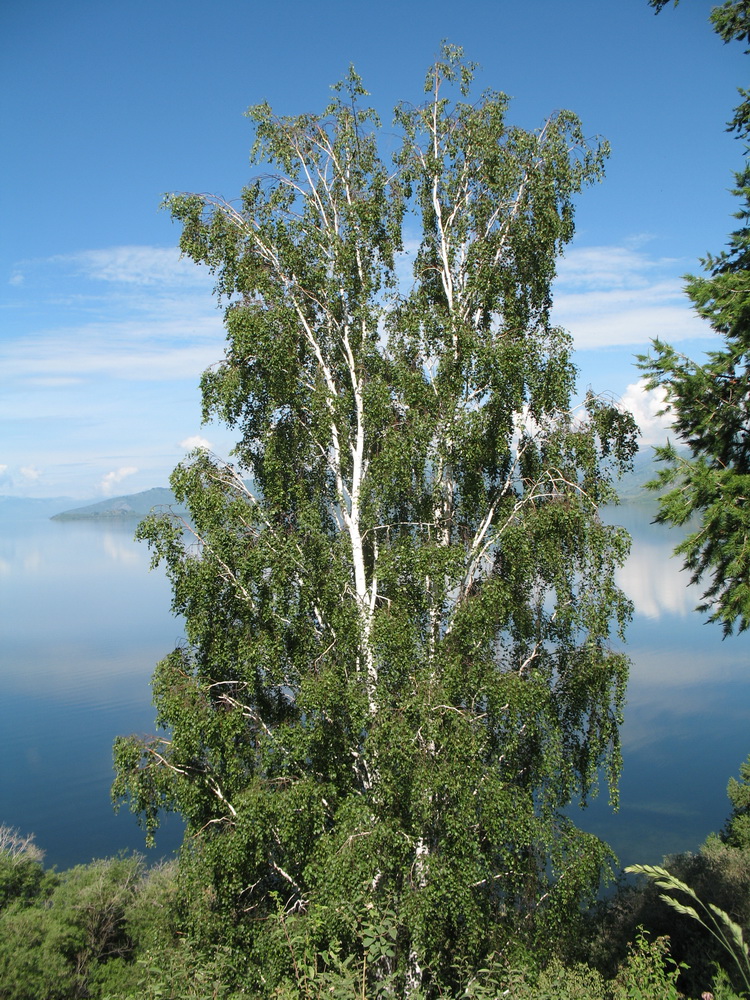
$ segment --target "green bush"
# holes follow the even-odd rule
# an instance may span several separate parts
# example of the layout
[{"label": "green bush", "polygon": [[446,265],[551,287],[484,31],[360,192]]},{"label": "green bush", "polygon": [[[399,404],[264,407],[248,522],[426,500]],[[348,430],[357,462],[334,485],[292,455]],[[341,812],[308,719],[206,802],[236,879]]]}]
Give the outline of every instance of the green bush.
[{"label": "green bush", "polygon": [[[142,935],[145,941],[165,936],[159,927],[165,916],[158,907],[149,908],[150,896],[158,895],[157,888],[147,876],[143,858],[136,856],[97,860],[52,876],[44,871],[36,858],[22,881],[16,880],[14,891],[0,912],[0,997],[6,1000],[58,1000],[100,996],[105,984],[112,984],[113,978],[122,979],[134,954],[134,933]],[[5,872],[14,870],[7,851],[0,856],[0,869]],[[19,866],[22,872],[31,860],[27,859]]]},{"label": "green bush", "polygon": [[[392,962],[399,934],[395,911],[375,907],[369,898],[353,896],[347,905],[310,904],[305,911],[289,909],[280,895],[264,919],[242,923],[253,931],[243,944],[227,942],[209,920],[196,936],[191,929],[212,906],[211,888],[203,885],[203,906],[188,914],[202,890],[185,859],[148,870],[140,856],[102,859],[60,873],[46,872],[32,840],[6,831],[0,858],[0,884],[4,906],[0,907],[0,999],[7,1000],[270,1000],[383,1000],[408,995],[411,1000],[584,1000],[679,1000],[684,993],[694,999],[709,988],[715,1000],[740,1000],[730,976],[710,966],[704,944],[686,933],[694,923],[674,914],[682,926],[681,953],[671,948],[668,938],[631,928],[635,915],[659,907],[671,913],[648,886],[623,890],[598,914],[605,917],[600,936],[587,951],[585,940],[574,955],[567,934],[558,939],[552,931],[545,948],[529,950],[520,937],[487,957],[481,969],[456,965],[448,977],[427,967],[418,986],[410,984]],[[697,857],[682,856],[682,865],[696,870],[718,898],[747,906],[748,853],[714,836]],[[602,936],[613,931],[619,938],[603,963]],[[689,971],[677,956],[683,954],[698,967]]]},{"label": "green bush", "polygon": [[[646,927],[655,936],[669,936],[672,955],[678,963],[686,963],[689,968],[680,975],[681,988],[690,995],[700,996],[711,982],[720,983],[729,976],[735,989],[746,988],[738,970],[719,942],[704,925],[695,920],[688,920],[663,900],[661,886],[651,880],[637,886],[622,884],[612,897],[590,912],[589,921],[594,928],[588,954],[589,960],[606,975],[612,976],[617,965],[624,960],[629,941],[633,941],[638,925]],[[697,854],[686,853],[665,858],[663,866],[671,876],[688,887],[709,910],[714,906],[741,930],[747,940],[750,936],[750,759],[740,767],[740,780],[731,778],[727,790],[733,809],[721,834],[710,834]],[[713,990],[717,997],[720,985]]]},{"label": "green bush", "polygon": [[678,991],[677,983],[681,969],[687,967],[674,961],[670,954],[669,939],[665,937],[650,938],[642,928],[638,928],[635,943],[629,945],[629,954],[615,981],[611,1000],[678,1000],[683,995]]},{"label": "green bush", "polygon": [[35,845],[33,836],[23,836],[16,830],[7,826],[0,826],[0,911],[13,902],[26,904],[40,896],[44,896],[54,887],[56,880],[54,873],[45,871],[42,862],[44,853]]}]

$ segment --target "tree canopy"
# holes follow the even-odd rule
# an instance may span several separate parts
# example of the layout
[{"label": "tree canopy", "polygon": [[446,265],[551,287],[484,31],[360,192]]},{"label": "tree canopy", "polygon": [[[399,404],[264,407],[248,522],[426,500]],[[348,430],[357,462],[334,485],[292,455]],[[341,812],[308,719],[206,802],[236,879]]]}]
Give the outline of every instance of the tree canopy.
[{"label": "tree canopy", "polygon": [[115,798],[128,798],[152,835],[162,809],[178,810],[188,822],[180,867],[194,931],[241,943],[247,962],[257,961],[259,996],[283,973],[285,949],[273,935],[273,912],[331,950],[363,948],[367,927],[387,928],[367,974],[402,994],[428,993],[515,936],[543,940],[545,928],[571,933],[580,902],[595,893],[610,852],[601,842],[577,829],[563,808],[593,792],[602,767],[614,798],[620,762],[618,733],[628,661],[615,647],[631,609],[613,578],[629,547],[625,531],[601,523],[597,508],[614,499],[613,477],[632,460],[636,430],[631,416],[590,394],[576,410],[570,337],[549,319],[556,259],[573,235],[573,200],[584,186],[600,178],[607,145],[587,140],[575,115],[559,111],[533,132],[508,124],[506,95],[490,91],[470,101],[473,67],[448,45],[427,75],[424,105],[399,104],[394,115],[399,142],[390,163],[381,157],[384,132],[353,69],[322,113],[279,118],[266,103],[249,109],[258,174],[235,204],[206,194],[169,197],[183,254],[213,270],[228,329],[225,359],[202,376],[203,415],[225,421],[238,435],[230,462],[199,449],[174,471],[171,488],[191,514],[188,524],[166,512],[147,519],[138,530],[172,577],[175,610],[185,618],[186,641],[157,666],[152,687],[163,736],[117,740]]},{"label": "tree canopy", "polygon": [[[698,517],[700,523],[677,548],[692,576],[692,582],[709,581],[698,610],[710,612],[710,620],[722,623],[725,634],[750,626],[750,443],[747,436],[750,413],[750,176],[746,146],[744,167],[736,173],[734,193],[741,204],[735,215],[740,224],[729,236],[727,249],[703,259],[704,276],[686,276],[686,291],[698,314],[708,321],[723,341],[723,348],[709,352],[703,364],[692,360],[658,339],[653,342],[653,354],[639,358],[651,389],[661,385],[666,391],[666,411],[671,415],[676,435],[690,449],[687,458],[671,444],[657,449],[657,456],[666,464],[654,486],[671,488],[660,498],[660,521],[683,526]],[[750,40],[750,5],[744,0],[731,0],[712,11],[711,21],[723,41]],[[741,101],[727,127],[745,140],[750,134],[750,103],[747,92],[740,89]],[[665,6],[658,0],[650,0],[654,7]]]}]

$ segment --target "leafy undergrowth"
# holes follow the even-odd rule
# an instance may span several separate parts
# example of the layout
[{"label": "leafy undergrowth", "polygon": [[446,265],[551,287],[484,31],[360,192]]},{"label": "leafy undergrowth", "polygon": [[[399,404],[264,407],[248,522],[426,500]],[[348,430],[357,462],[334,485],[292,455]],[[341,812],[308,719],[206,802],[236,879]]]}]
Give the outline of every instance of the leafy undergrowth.
[{"label": "leafy undergrowth", "polygon": [[[551,946],[543,963],[520,941],[511,942],[476,969],[457,969],[450,988],[423,975],[422,985],[411,988],[404,973],[392,967],[397,927],[394,913],[373,914],[353,903],[348,912],[331,915],[311,905],[307,912],[286,912],[280,899],[275,917],[249,929],[248,947],[231,947],[222,939],[196,941],[186,928],[179,864],[175,862],[148,869],[139,855],[96,860],[63,872],[44,869],[42,856],[32,840],[0,827],[0,996],[5,1000],[126,1000],[201,1000],[249,997],[276,1000],[374,1000],[407,996],[416,1000],[493,1000],[502,996],[517,1000],[674,1000],[712,996],[716,1000],[736,1000],[743,995],[731,981],[732,969],[721,969],[721,956],[700,935],[702,928],[660,902],[654,885],[623,887],[610,901],[584,916],[583,926],[589,928],[578,949]],[[713,882],[713,895],[737,914],[737,902],[747,906],[749,859],[746,850],[710,839],[700,854],[670,860],[677,871],[688,871],[704,893]],[[339,929],[325,944],[325,924]],[[348,926],[352,933],[345,947],[340,929]]]}]

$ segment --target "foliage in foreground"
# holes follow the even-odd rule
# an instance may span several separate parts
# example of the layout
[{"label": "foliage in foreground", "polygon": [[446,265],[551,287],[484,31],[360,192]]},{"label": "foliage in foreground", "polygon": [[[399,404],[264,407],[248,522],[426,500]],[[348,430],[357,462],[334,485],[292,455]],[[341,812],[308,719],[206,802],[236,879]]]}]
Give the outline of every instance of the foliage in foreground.
[{"label": "foliage in foreground", "polygon": [[698,922],[714,939],[735,964],[741,978],[745,991],[750,990],[750,952],[741,927],[724,910],[712,903],[704,903],[693,889],[660,866],[634,865],[624,869],[629,873],[640,874],[652,879],[657,886],[665,891],[659,897],[678,913],[691,918]]},{"label": "foliage in foreground", "polygon": [[[309,925],[280,911],[270,919],[285,945],[288,968],[275,985],[257,986],[257,975],[249,972],[244,956],[218,941],[200,946],[178,929],[177,883],[173,866],[146,872],[139,857],[101,860],[58,874],[46,872],[47,888],[30,897],[7,898],[0,912],[0,995],[6,1000],[228,1000],[249,997],[273,1000],[322,1000],[328,998],[373,1000],[393,996],[393,976],[369,976],[368,969],[382,969],[382,958],[393,945],[393,921],[375,923],[359,915],[360,950],[350,955],[339,949],[316,950],[309,937]],[[542,965],[524,951],[489,958],[482,969],[457,968],[455,990],[435,994],[443,1000],[495,1000],[499,997],[532,1000],[677,1000],[682,996],[677,987],[678,967],[670,957],[668,941],[639,931],[614,975],[609,978],[583,961],[558,957]],[[716,1000],[731,1000],[737,995],[725,989],[715,994]],[[0,850],[0,873],[13,861]],[[356,919],[353,907],[348,918]]]},{"label": "foliage in foreground", "polygon": [[[667,856],[661,866],[635,866],[650,878],[638,884],[622,884],[612,897],[592,910],[590,916],[593,934],[587,948],[587,958],[609,976],[624,956],[627,941],[632,940],[639,925],[647,927],[652,934],[669,938],[671,954],[683,968],[679,985],[688,996],[700,995],[712,978],[722,989],[748,990],[744,941],[750,937],[750,827],[747,822],[750,803],[750,758],[740,767],[740,779],[730,778],[727,790],[733,809],[721,832],[709,836],[698,852]],[[675,889],[672,903],[665,899],[662,889]],[[692,907],[699,916],[688,913],[686,918],[684,906]],[[670,884],[661,886],[660,879]]]},{"label": "foliage in foreground", "polygon": [[108,983],[135,985],[139,980],[133,965],[135,952],[171,941],[174,935],[171,905],[175,880],[170,868],[147,870],[140,856],[100,859],[60,873],[43,869],[42,852],[37,849],[32,838],[20,838],[15,831],[0,826],[0,996],[5,1000],[63,1000],[108,995]]},{"label": "foliage in foreground", "polygon": [[[191,904],[174,863],[147,871],[139,857],[101,860],[60,873],[45,870],[33,840],[0,826],[0,996],[5,1000],[237,1000],[251,997],[255,1000],[385,1000],[399,983],[387,963],[399,932],[395,913],[376,912],[366,896],[325,912],[322,908],[305,915],[286,912],[280,899],[264,921],[269,946],[258,966],[258,956],[227,945],[220,934],[192,936],[185,908]],[[625,887],[585,915],[577,942],[565,934],[550,943],[554,957],[548,959],[518,942],[478,964],[457,960],[452,987],[432,991],[439,1000],[668,1000],[710,996],[715,1000],[741,1000],[747,985],[726,952],[699,921],[684,918],[686,906],[665,906],[658,889],[674,889],[701,914],[711,914],[740,946],[739,959],[748,959],[743,942],[750,927],[750,838],[746,820],[750,801],[750,757],[728,788],[733,810],[722,832],[710,836],[698,855],[683,855],[664,860],[673,872],[653,866],[648,884]]]},{"label": "foliage in foreground", "polygon": [[[280,908],[268,920],[285,960],[283,973],[273,981],[249,967],[245,955],[217,940],[200,944],[179,929],[184,920],[175,865],[161,866],[147,872],[140,857],[103,859],[60,873],[46,871],[32,841],[0,827],[0,882],[6,889],[0,909],[0,996],[5,1000],[220,1000],[248,997],[276,1000],[319,1000],[329,998],[373,1000],[393,996],[394,977],[383,962],[393,948],[397,926],[393,913],[379,917],[366,909],[367,902],[352,904],[338,920],[349,925],[356,946],[348,952],[340,942],[324,949],[314,942],[311,922]],[[460,967],[455,970],[456,990],[437,992],[438,997],[490,1000],[503,996],[524,1000],[639,1000],[677,1000],[676,971],[664,939],[652,939],[640,932],[614,977],[609,980],[580,960],[557,958],[541,965],[535,956],[523,951],[491,956],[482,969]],[[19,870],[34,877],[17,878]]]}]

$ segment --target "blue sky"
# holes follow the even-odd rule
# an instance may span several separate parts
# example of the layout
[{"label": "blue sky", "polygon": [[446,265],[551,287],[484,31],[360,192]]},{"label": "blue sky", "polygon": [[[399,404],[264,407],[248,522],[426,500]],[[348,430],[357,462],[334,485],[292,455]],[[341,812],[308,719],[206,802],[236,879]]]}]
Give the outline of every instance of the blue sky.
[{"label": "blue sky", "polygon": [[199,436],[226,456],[233,436],[220,426],[201,427],[198,379],[203,369],[223,356],[224,335],[209,276],[176,253],[179,231],[158,207],[164,192],[188,190],[235,197],[252,175],[247,156],[252,138],[245,108],[266,99],[282,115],[320,109],[353,62],[386,123],[397,100],[420,101],[426,69],[446,37],[482,66],[477,83],[512,95],[510,121],[534,129],[555,109],[570,108],[581,117],[587,135],[603,135],[613,144],[606,179],[579,197],[576,238],[561,262],[555,292],[556,317],[574,336],[581,388],[610,393],[633,407],[649,441],[657,434],[650,403],[637,388],[633,357],[657,334],[694,357],[712,345],[710,331],[692,314],[681,290],[683,273],[699,269],[698,257],[722,249],[732,224],[731,172],[739,167],[743,148],[723,130],[745,76],[741,45],[724,46],[707,23],[711,2],[689,0],[656,16],[644,0],[379,0],[317,0],[316,4],[287,0],[123,0],[115,4],[94,0],[6,0],[0,13],[0,117],[3,139],[0,193],[0,494],[97,498],[166,484],[169,472]]}]

